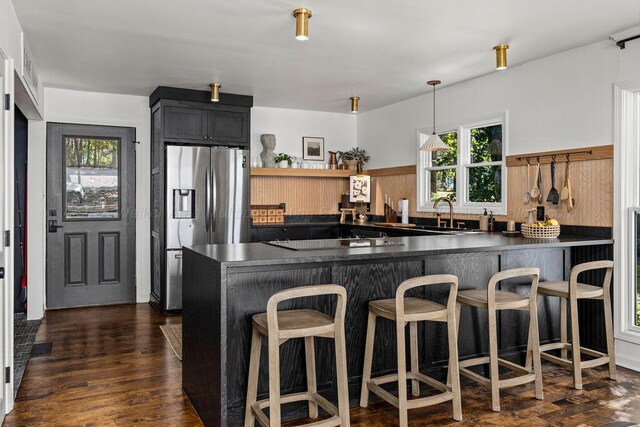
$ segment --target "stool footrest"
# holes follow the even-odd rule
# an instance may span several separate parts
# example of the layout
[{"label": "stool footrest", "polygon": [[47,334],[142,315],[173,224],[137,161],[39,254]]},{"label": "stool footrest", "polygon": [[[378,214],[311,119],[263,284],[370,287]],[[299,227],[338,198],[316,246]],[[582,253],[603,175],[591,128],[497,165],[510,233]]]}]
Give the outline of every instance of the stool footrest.
[{"label": "stool footrest", "polygon": [[[416,380],[432,387],[441,392],[436,395],[420,398],[411,399],[407,401],[407,408],[412,409],[436,404],[448,401],[453,399],[453,393],[450,387],[430,377],[419,372],[406,372],[406,380]],[[374,393],[387,402],[396,407],[399,407],[399,399],[389,392],[383,389],[380,385],[398,381],[398,374],[394,373],[374,378],[367,383],[368,390]]]},{"label": "stool footrest", "polygon": [[[535,381],[535,374],[526,368],[504,359],[498,358],[498,364],[519,374],[519,376],[502,380],[498,379],[500,388],[511,387],[528,383]],[[460,362],[460,374],[471,379],[483,384],[490,385],[491,379],[467,369],[469,367],[482,365],[490,363],[490,357],[479,357],[477,358],[468,359]]]},{"label": "stool footrest", "polygon": [[[558,343],[551,343],[540,346],[541,354],[542,358],[550,362],[566,367],[571,367],[573,364],[572,360],[563,358],[553,355],[547,353],[547,351],[553,350],[564,349],[573,350],[571,343],[564,343],[560,342]],[[580,366],[581,369],[590,368],[610,363],[610,357],[605,353],[584,347],[580,347],[580,352],[590,356],[595,357],[595,359],[585,361],[581,361]]]},{"label": "stool footrest", "polygon": [[[340,419],[338,409],[330,402],[319,394],[305,391],[305,392],[294,393],[281,396],[280,401],[281,405],[301,401],[313,401],[330,415],[330,418],[303,425],[309,427],[325,427],[340,426]],[[257,420],[262,426],[269,427],[269,419],[266,415],[263,410],[270,407],[268,398],[256,402],[250,406]]]}]

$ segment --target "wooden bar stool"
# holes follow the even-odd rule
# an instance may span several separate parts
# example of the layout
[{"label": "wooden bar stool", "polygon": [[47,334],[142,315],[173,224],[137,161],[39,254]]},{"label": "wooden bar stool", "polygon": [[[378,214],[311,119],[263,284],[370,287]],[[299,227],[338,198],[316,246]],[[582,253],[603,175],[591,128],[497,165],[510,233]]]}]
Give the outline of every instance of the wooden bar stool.
[{"label": "wooden bar stool", "polygon": [[[546,344],[540,347],[541,355],[544,359],[562,366],[573,368],[574,389],[582,389],[582,369],[608,364],[610,379],[616,380],[615,348],[614,343],[610,289],[613,266],[613,261],[596,261],[580,264],[572,268],[568,282],[540,282],[539,287],[539,295],[559,297],[561,305],[560,313],[561,321],[561,342]],[[590,299],[603,301],[604,309],[605,327],[607,354],[580,346],[578,307],[578,299]],[[577,282],[580,273],[600,269],[606,269],[602,287]],[[571,344],[567,340],[567,301],[569,301],[571,325]],[[586,361],[581,361],[581,352],[596,358]],[[545,352],[561,349],[561,358]],[[571,350],[572,358],[568,359],[566,350]]]},{"label": "wooden bar stool", "polygon": [[[483,384],[488,384],[491,389],[492,411],[500,412],[500,389],[533,382],[535,386],[535,397],[539,400],[543,399],[541,364],[540,358],[536,300],[539,276],[539,268],[520,268],[500,272],[491,277],[487,290],[477,289],[460,291],[457,298],[456,315],[458,328],[462,304],[488,310],[489,335],[490,353],[489,357],[481,357],[460,361],[460,373],[465,376]],[[527,362],[524,367],[498,357],[497,312],[500,310],[528,310],[530,314],[529,343],[527,350]],[[504,280],[532,276],[532,283],[529,297],[516,293],[496,290],[497,284]],[[485,377],[466,368],[489,363],[490,367],[490,378]],[[499,365],[517,372],[520,376],[500,380],[499,375]],[[533,370],[529,367],[531,359],[533,363]]]},{"label": "wooden bar stool", "polygon": [[[452,275],[433,275],[410,279],[401,283],[393,299],[378,300],[369,302],[369,311],[360,406],[368,407],[369,390],[399,409],[399,421],[401,427],[408,426],[408,410],[453,400],[453,419],[462,420],[460,388],[458,366],[457,335],[455,312],[455,305],[458,283],[457,277]],[[417,321],[427,321],[446,322],[448,326],[449,356],[449,370],[452,386],[448,386],[419,372],[419,364],[417,334]],[[371,379],[371,374],[376,323],[378,315],[396,322],[397,344],[397,373]],[[417,287],[448,283],[450,288],[447,307],[428,300],[403,296],[409,290]],[[422,382],[440,391],[438,395],[409,400],[407,398],[407,378],[412,381],[412,396],[419,397],[419,382]],[[405,327],[408,322],[410,326],[410,347],[411,371],[407,373],[405,347]],[[381,384],[398,381],[398,398],[382,388]]]},{"label": "wooden bar stool", "polygon": [[[309,418],[318,418],[318,405],[332,416],[328,419],[314,422],[308,425],[327,427],[334,426],[349,426],[349,405],[346,362],[346,352],[344,328],[346,292],[342,285],[323,285],[299,287],[276,293],[268,300],[266,313],[253,315],[253,329],[250,358],[247,398],[245,414],[245,427],[253,427],[256,420],[263,426],[281,426],[281,404],[296,402],[305,400],[309,401]],[[279,346],[291,338],[305,338],[305,346],[307,381],[307,391],[280,396],[280,375]],[[338,408],[317,393],[315,361],[314,337],[333,338],[335,343],[338,401]],[[278,311],[277,307],[280,302],[296,298],[321,296],[324,295],[337,295],[337,307],[333,318],[319,311],[304,309]],[[257,390],[262,336],[266,336],[268,340],[269,382],[269,398],[257,401]],[[269,408],[269,418],[264,413],[264,408]]]}]

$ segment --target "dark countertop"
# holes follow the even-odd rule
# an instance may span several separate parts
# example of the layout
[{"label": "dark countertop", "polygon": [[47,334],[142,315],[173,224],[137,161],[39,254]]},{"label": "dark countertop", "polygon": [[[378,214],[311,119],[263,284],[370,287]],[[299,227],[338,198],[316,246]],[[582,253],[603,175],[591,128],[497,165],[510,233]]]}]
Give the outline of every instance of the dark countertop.
[{"label": "dark countertop", "polygon": [[286,228],[295,227],[328,226],[338,226],[342,224],[337,221],[317,221],[299,222],[287,222],[279,224],[275,223],[261,224],[252,224],[251,227],[254,228]]},{"label": "dark countertop", "polygon": [[560,237],[556,239],[529,239],[521,237],[507,237],[499,233],[481,233],[465,235],[436,235],[387,238],[388,240],[403,243],[403,246],[328,249],[324,250],[297,251],[273,246],[263,243],[200,245],[186,248],[231,267],[305,263],[400,257],[432,255],[455,253],[554,248],[613,244],[613,239],[570,237]]}]

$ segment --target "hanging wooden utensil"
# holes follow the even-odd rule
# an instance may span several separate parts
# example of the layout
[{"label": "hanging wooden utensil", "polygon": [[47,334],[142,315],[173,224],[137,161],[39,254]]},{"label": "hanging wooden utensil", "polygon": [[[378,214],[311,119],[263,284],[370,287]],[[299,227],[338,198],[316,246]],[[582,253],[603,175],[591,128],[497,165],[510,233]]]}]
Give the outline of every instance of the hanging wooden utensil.
[{"label": "hanging wooden utensil", "polygon": [[568,190],[567,205],[567,212],[571,212],[573,210],[575,202],[572,195],[572,190],[570,174],[570,169],[568,166],[567,171],[567,186]]},{"label": "hanging wooden utensil", "polygon": [[569,177],[569,155],[567,155],[567,159],[565,167],[565,174],[564,185],[562,189],[561,188],[560,199],[563,200],[567,200],[569,197],[568,181]]},{"label": "hanging wooden utensil", "polygon": [[534,183],[534,185],[530,192],[530,194],[531,198],[536,199],[539,197],[540,193],[539,185],[540,179],[540,165],[539,160],[536,166],[536,173]]}]

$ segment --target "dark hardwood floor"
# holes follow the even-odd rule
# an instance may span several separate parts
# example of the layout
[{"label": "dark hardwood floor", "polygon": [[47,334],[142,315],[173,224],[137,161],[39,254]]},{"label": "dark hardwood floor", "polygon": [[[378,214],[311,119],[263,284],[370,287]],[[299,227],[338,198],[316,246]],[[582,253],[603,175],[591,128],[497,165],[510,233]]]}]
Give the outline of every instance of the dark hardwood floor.
[{"label": "dark hardwood floor", "polygon": [[[181,362],[177,359],[164,338],[158,325],[181,322],[180,317],[168,317],[157,313],[146,304],[49,311],[38,333],[37,342],[53,341],[52,355],[32,358],[29,362],[19,390],[14,411],[6,417],[5,425],[126,425],[137,424],[160,425],[200,425],[200,421],[181,390]],[[545,401],[535,401],[532,387],[522,386],[502,391],[502,413],[493,413],[490,409],[490,397],[488,389],[463,381],[463,422],[456,423],[452,420],[449,403],[410,411],[410,425],[415,427],[431,425],[586,426],[599,426],[618,421],[640,422],[640,374],[620,368],[618,382],[608,381],[605,367],[585,371],[584,390],[578,391],[572,389],[570,372],[545,363],[544,368]],[[395,408],[383,403],[377,403],[368,409],[352,408],[352,426],[396,426]]]}]

